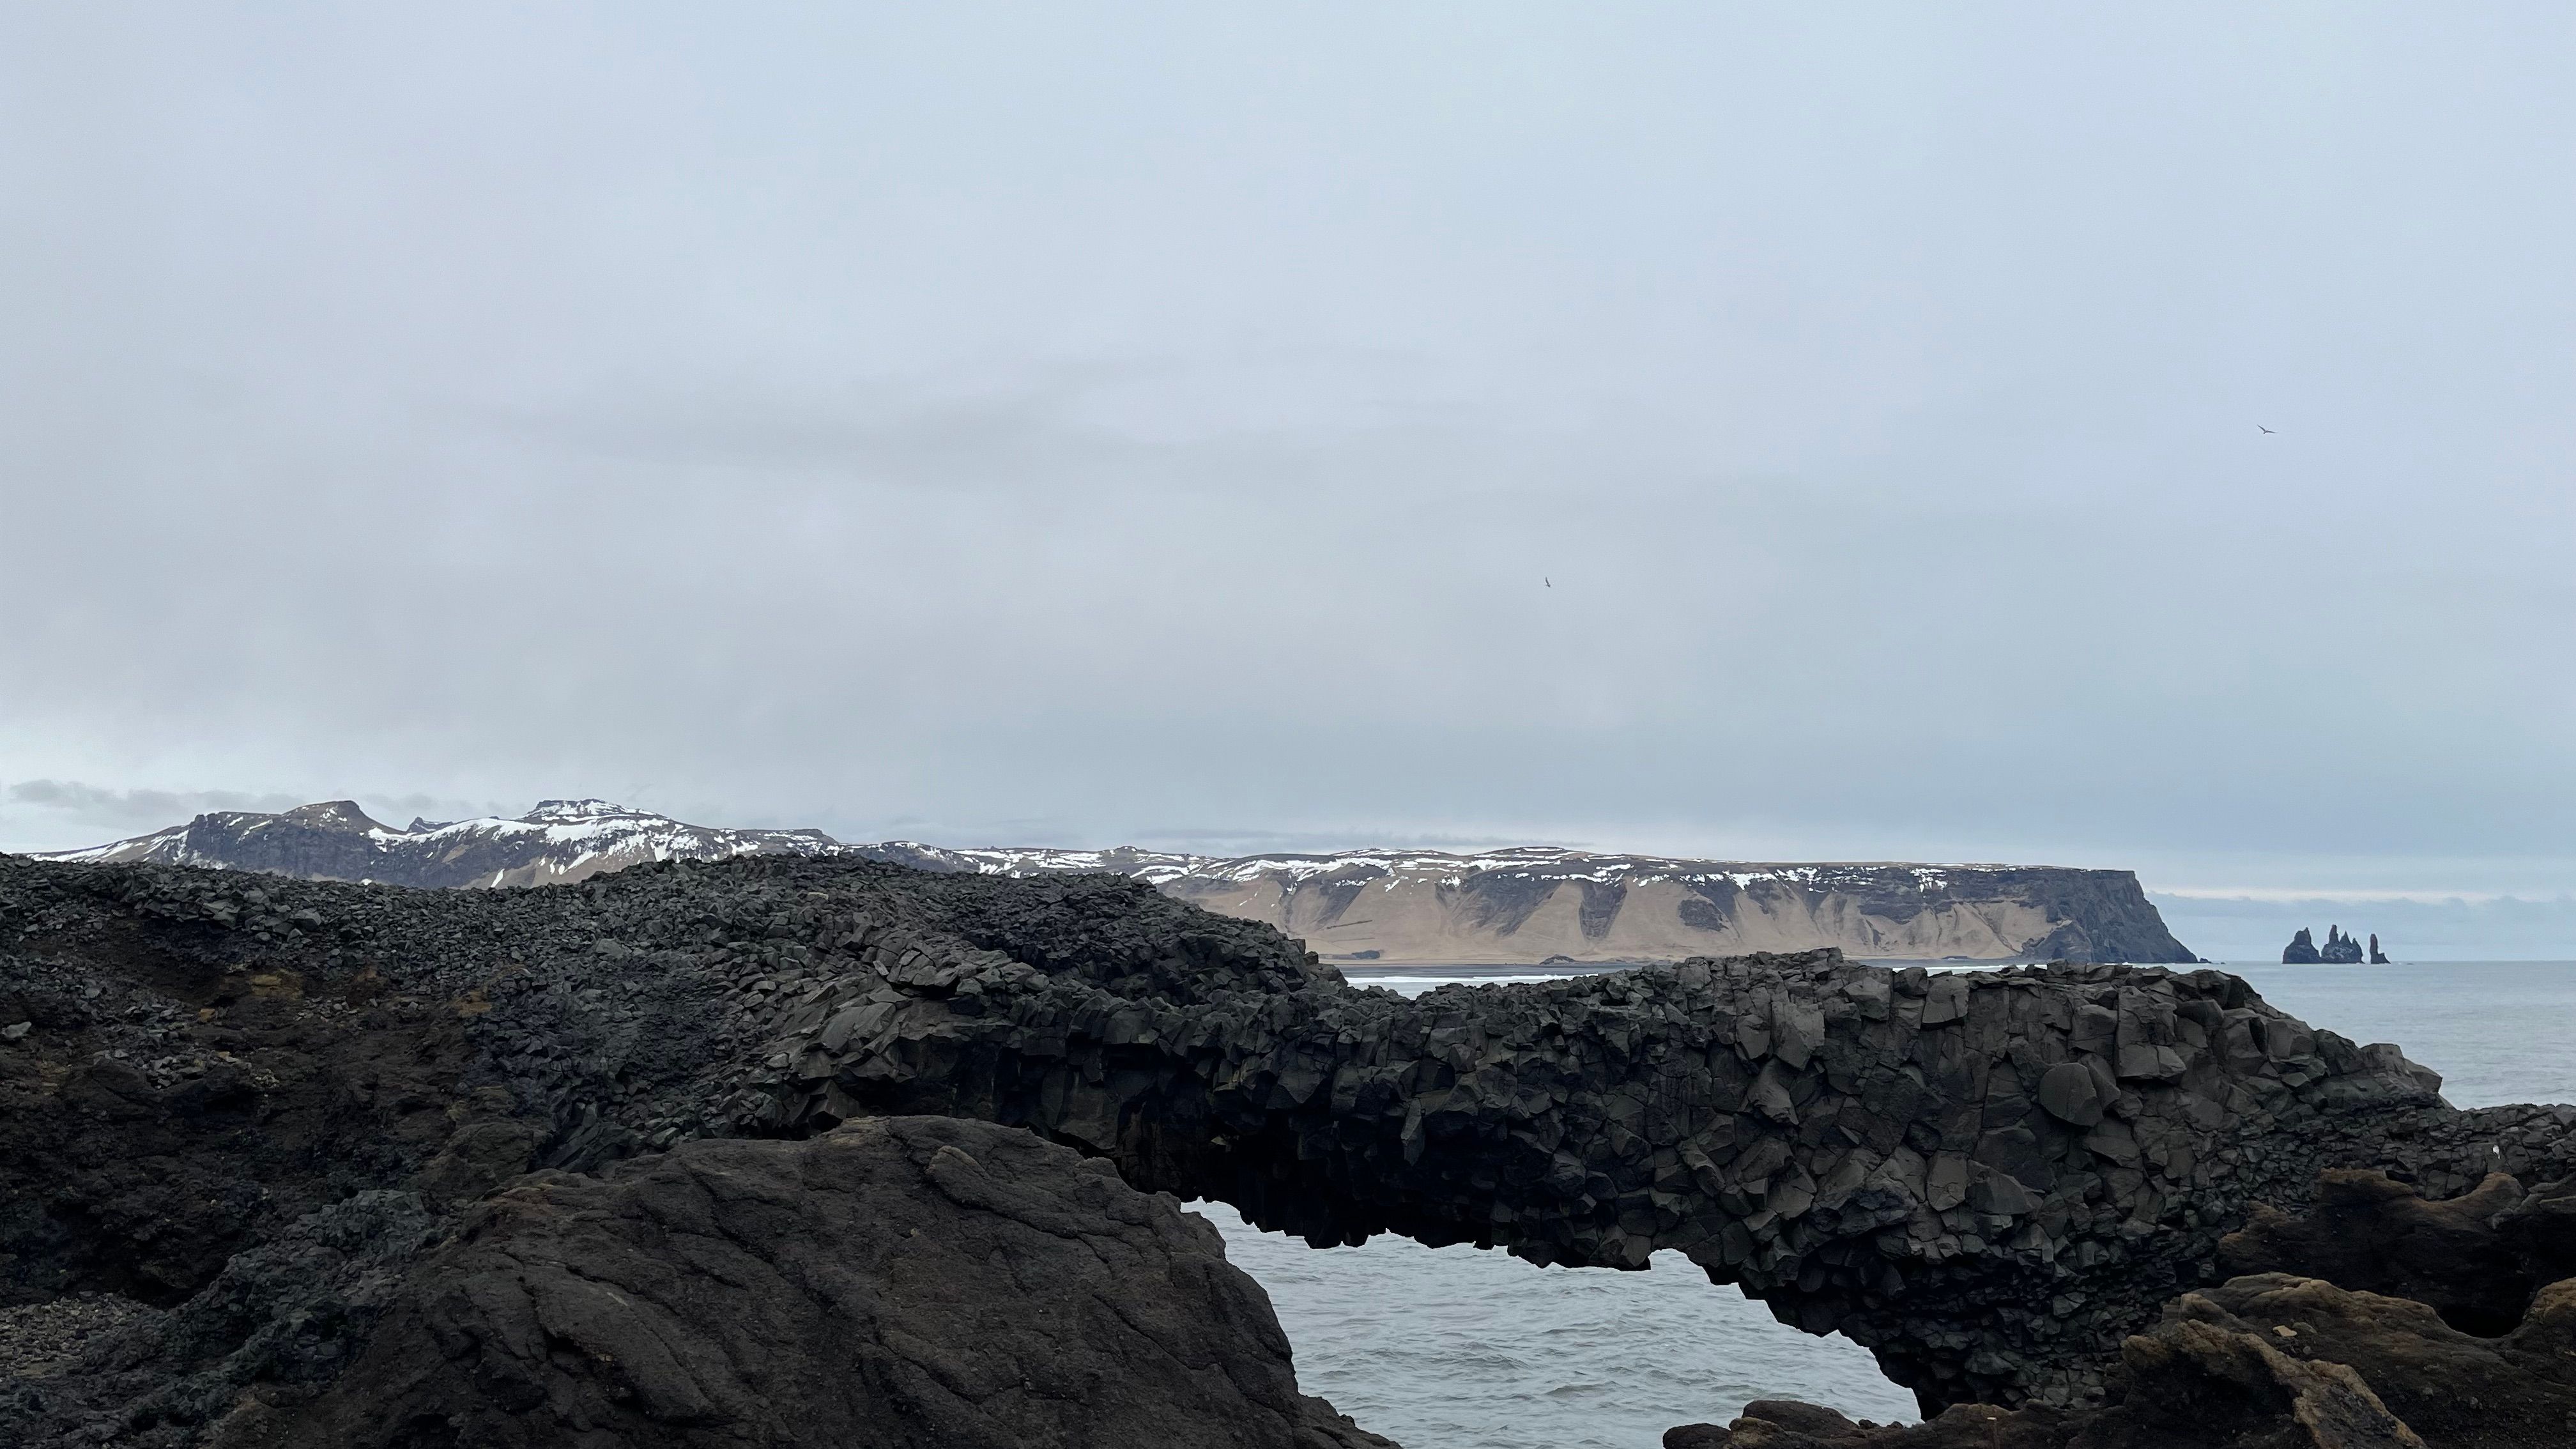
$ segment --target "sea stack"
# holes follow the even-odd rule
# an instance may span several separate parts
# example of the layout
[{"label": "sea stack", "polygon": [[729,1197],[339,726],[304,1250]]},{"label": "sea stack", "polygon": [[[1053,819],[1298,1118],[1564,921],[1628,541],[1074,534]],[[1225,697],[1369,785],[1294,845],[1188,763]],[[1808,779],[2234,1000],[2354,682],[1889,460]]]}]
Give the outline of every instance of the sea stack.
[{"label": "sea stack", "polygon": [[2318,952],[2321,962],[2337,964],[2361,964],[2364,959],[2362,943],[2355,937],[2344,935],[2336,925],[2330,925],[2329,936]]},{"label": "sea stack", "polygon": [[2308,928],[2301,927],[2281,955],[2282,964],[2318,964],[2322,958]]},{"label": "sea stack", "polygon": [[2369,937],[2368,958],[2368,964],[2390,964],[2388,959],[2382,952],[2377,935],[2373,933]]}]

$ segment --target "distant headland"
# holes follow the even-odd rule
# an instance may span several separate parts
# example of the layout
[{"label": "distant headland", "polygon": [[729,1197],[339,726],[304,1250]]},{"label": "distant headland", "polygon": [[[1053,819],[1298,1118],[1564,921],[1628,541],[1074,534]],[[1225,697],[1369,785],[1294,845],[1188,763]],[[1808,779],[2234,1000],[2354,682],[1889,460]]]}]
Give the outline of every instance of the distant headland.
[{"label": "distant headland", "polygon": [[1715,954],[1831,948],[1876,961],[2194,963],[2129,871],[1983,864],[1741,862],[1603,853],[1535,846],[1468,854],[1393,849],[1213,858],[1138,849],[948,848],[903,841],[845,844],[818,830],[737,829],[692,825],[603,800],[547,800],[525,816],[383,826],[350,801],[321,802],[278,814],[218,811],[149,835],[48,857],[59,861],[188,865],[415,887],[521,887],[573,882],[647,861],[765,855],[868,858],[936,872],[1025,876],[1101,872],[1126,875],[1219,914],[1264,922],[1309,942],[1326,960],[1351,963],[1614,966]]}]

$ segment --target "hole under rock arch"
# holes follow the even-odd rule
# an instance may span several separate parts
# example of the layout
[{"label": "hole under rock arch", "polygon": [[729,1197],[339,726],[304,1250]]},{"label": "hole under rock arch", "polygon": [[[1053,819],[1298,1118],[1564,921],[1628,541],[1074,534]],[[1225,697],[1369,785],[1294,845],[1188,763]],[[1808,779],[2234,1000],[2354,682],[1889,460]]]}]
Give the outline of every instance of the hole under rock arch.
[{"label": "hole under rock arch", "polygon": [[1189,1203],[1224,1234],[1229,1259],[1263,1284],[1291,1341],[1302,1390],[1325,1397],[1363,1426],[1409,1446],[1479,1445],[1497,1449],[1656,1449],[1666,1428],[1690,1422],[1725,1422],[1755,1397],[1799,1397],[1881,1422],[1917,1419],[1912,1392],[1883,1378],[1867,1351],[1839,1335],[1815,1337],[1774,1319],[1763,1304],[1716,1284],[1679,1252],[1659,1252],[1646,1272],[1534,1266],[1500,1251],[1457,1245],[1436,1249],[1390,1233],[1357,1247],[1312,1248],[1293,1236],[1260,1231],[1224,1202]]}]

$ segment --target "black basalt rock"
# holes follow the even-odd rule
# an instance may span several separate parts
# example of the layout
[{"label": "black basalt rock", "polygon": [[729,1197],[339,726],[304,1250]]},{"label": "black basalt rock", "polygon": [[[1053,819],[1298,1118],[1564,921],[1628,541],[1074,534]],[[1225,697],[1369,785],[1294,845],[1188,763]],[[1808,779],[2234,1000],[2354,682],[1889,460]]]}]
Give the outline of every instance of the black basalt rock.
[{"label": "black basalt rock", "polygon": [[2576,1196],[2567,1182],[2531,1187],[2498,1173],[2464,1194],[2436,1201],[2379,1172],[2329,1171],[2319,1179],[2315,1210],[2297,1216],[2258,1206],[2253,1223],[2221,1244],[2228,1280],[2181,1293],[2124,1345],[2103,1407],[2072,1411],[2045,1406],[1956,1405],[1918,1425],[1872,1425],[1808,1403],[1754,1399],[1731,1424],[1683,1424],[1663,1436],[1668,1449],[2292,1449],[2561,1449],[2576,1418]]},{"label": "black basalt rock", "polygon": [[2214,1271],[2218,1242],[2261,1202],[2300,1203],[2321,1167],[2401,1167],[2429,1192],[2464,1192],[2492,1169],[2538,1182],[2576,1175],[2576,1108],[2448,1109],[2432,1076],[2396,1051],[2305,1028],[2223,971],[2065,965],[1966,972],[1871,968],[1825,952],[1690,961],[1562,981],[1433,990],[1415,999],[1354,987],[1268,927],[1212,915],[1112,876],[1007,879],[783,857],[647,866],[567,887],[446,894],[170,868],[50,865],[0,856],[0,998],[28,1002],[29,1034],[0,1045],[0,1307],[101,1290],[187,1302],[244,1249],[359,1191],[406,1191],[445,1214],[521,1165],[585,1173],[701,1138],[813,1138],[860,1117],[981,1117],[1105,1159],[1135,1188],[1225,1200],[1265,1227],[1335,1244],[1383,1233],[1500,1247],[1532,1262],[1640,1267],[1669,1249],[1806,1331],[1849,1334],[1926,1403],[2085,1404],[2101,1396],[2125,1338]]},{"label": "black basalt rock", "polygon": [[2298,929],[2292,940],[2282,953],[2282,964],[2319,964],[2323,958],[2314,942],[2309,929],[2303,927]]},{"label": "black basalt rock", "polygon": [[865,1444],[890,1449],[1012,1449],[1029,1444],[1224,1444],[1256,1449],[1395,1449],[1296,1389],[1286,1341],[1259,1286],[1224,1260],[1220,1235],[1169,1199],[1134,1192],[1103,1164],[1014,1130],[954,1119],[891,1118],[852,1124],[804,1142],[697,1142],[593,1176],[540,1172],[496,1194],[392,1293],[365,1356],[309,1402],[282,1410],[252,1403],[222,1428],[222,1449],[415,1449],[433,1424],[444,1443],[504,1449],[676,1449],[753,1444]]},{"label": "black basalt rock", "polygon": [[2296,1214],[2258,1203],[2245,1227],[2222,1240],[2218,1262],[2231,1276],[2275,1272],[2329,1281],[2338,1287],[2409,1299],[2430,1306],[2455,1329],[2490,1338],[2511,1332],[2546,1286],[2576,1276],[2576,1181],[2526,1185],[2503,1173],[2491,1174],[2467,1193],[2436,1201],[2379,1171],[2345,1169],[2322,1172],[2312,1203]]},{"label": "black basalt rock", "polygon": [[2360,1048],[2284,1018],[2223,972],[2065,966],[1970,973],[1887,972],[1822,953],[1693,961],[1565,982],[1438,989],[1412,1001],[1316,979],[1265,999],[1197,991],[1125,1009],[1076,976],[961,966],[984,981],[981,1015],[961,1021],[945,997],[885,998],[828,1053],[797,1047],[772,1131],[872,1111],[968,1112],[1026,1125],[1110,1157],[1133,1182],[1232,1202],[1260,1225],[1333,1244],[1392,1230],[1431,1243],[1473,1242],[1540,1262],[1637,1267],[1667,1248],[1767,1302],[1784,1321],[1860,1340],[1932,1407],[1971,1400],[2090,1402],[2123,1338],[2207,1269],[2217,1238],[2260,1194],[2297,1191],[2334,1152],[2373,1153],[2388,1122],[2438,1108],[2437,1080],[2388,1047]]},{"label": "black basalt rock", "polygon": [[2341,964],[2361,964],[2365,958],[2360,940],[2341,933],[2339,927],[2331,925],[2327,942],[2318,951],[2319,960],[2324,963]]}]

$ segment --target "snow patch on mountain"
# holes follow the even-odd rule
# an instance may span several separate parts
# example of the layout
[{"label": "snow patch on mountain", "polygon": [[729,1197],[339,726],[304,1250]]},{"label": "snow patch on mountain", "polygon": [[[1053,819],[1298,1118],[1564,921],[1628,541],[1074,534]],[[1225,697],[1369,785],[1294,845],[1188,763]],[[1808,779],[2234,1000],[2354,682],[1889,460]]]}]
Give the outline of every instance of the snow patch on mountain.
[{"label": "snow patch on mountain", "polygon": [[111,863],[141,861],[425,887],[511,887],[562,883],[648,861],[717,860],[754,853],[857,857],[939,872],[1025,876],[1073,872],[1119,873],[1222,914],[1265,921],[1342,961],[1439,962],[1628,961],[1831,946],[1878,959],[2073,959],[2189,962],[2129,872],[1980,864],[1726,862],[1527,846],[1470,854],[1398,849],[1212,857],[1140,849],[952,848],[905,841],[847,845],[818,830],[736,829],[695,825],[601,799],[544,800],[525,815],[384,827],[349,801],[323,802],[276,814],[213,812],[168,830],[47,858]]}]

